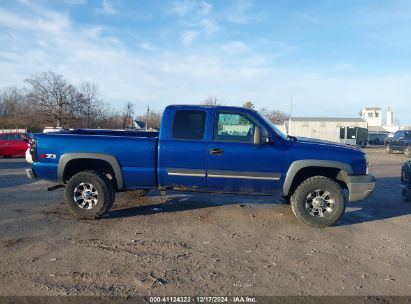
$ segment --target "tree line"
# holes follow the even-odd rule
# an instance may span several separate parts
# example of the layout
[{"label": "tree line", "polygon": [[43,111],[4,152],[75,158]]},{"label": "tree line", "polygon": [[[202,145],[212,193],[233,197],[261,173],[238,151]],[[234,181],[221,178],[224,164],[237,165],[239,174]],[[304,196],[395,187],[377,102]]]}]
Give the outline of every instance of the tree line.
[{"label": "tree line", "polygon": [[[159,129],[162,112],[148,108],[141,115],[136,115],[135,106],[132,102],[128,102],[123,108],[116,108],[102,100],[97,86],[91,82],[85,81],[76,86],[71,83],[61,75],[51,72],[44,72],[30,77],[25,80],[26,86],[22,88],[10,87],[0,90],[0,129],[26,129],[31,132],[41,131],[46,127],[83,128],[94,128],[123,129],[136,127],[135,120],[140,121],[150,129]],[[288,119],[288,115],[280,111],[274,111],[264,108],[259,111],[273,122],[279,125]],[[215,105],[223,104],[222,100],[215,97],[205,99],[202,104]],[[242,106],[254,109],[255,107],[252,102],[248,101]]]}]

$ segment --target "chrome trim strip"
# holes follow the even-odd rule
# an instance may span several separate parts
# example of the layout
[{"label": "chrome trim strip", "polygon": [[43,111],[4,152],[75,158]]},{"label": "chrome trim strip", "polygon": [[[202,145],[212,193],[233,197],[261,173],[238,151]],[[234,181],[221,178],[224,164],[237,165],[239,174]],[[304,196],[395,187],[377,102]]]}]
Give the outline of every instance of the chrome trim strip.
[{"label": "chrome trim strip", "polygon": [[205,177],[206,175],[205,170],[199,169],[187,169],[171,168],[167,168],[167,174],[170,176],[188,176],[201,177]]},{"label": "chrome trim strip", "polygon": [[268,180],[272,180],[276,181],[280,180],[281,174],[277,173],[272,173],[243,171],[239,171],[219,170],[212,170],[208,171],[208,177],[221,178],[230,178],[249,179]]},{"label": "chrome trim strip", "polygon": [[207,176],[204,174],[197,174],[193,173],[191,174],[187,173],[183,173],[169,172],[168,175],[171,176],[190,176],[203,177]]},{"label": "chrome trim strip", "polygon": [[[263,172],[239,171],[218,170],[210,170],[207,174],[208,177],[219,178],[232,178],[245,179],[268,180],[272,180],[276,181],[280,180],[281,174],[277,173]],[[206,171],[201,169],[189,169],[171,168],[167,168],[167,174],[170,176],[187,176],[202,177],[206,177]]]}]

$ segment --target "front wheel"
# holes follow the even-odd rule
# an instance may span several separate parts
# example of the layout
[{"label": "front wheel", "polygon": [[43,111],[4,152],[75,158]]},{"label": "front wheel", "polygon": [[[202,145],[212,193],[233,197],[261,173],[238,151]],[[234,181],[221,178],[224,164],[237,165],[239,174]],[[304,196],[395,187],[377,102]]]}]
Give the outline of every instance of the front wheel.
[{"label": "front wheel", "polygon": [[392,148],[388,145],[390,144],[387,144],[386,149],[387,150],[385,150],[387,154],[391,154],[393,152]]},{"label": "front wheel", "polygon": [[411,158],[411,150],[409,146],[407,145],[404,150],[404,153],[407,158]]},{"label": "front wheel", "polygon": [[112,183],[107,176],[101,173],[93,171],[83,171],[73,176],[68,183],[65,190],[65,199],[68,206],[75,218],[80,219],[95,219],[100,217],[111,208],[115,198],[115,192]]},{"label": "front wheel", "polygon": [[322,228],[334,225],[343,215],[345,211],[346,204],[342,190],[339,184],[328,178],[321,176],[315,176],[310,178],[309,178],[299,185],[291,197],[291,207],[294,214],[300,221],[310,226]]}]

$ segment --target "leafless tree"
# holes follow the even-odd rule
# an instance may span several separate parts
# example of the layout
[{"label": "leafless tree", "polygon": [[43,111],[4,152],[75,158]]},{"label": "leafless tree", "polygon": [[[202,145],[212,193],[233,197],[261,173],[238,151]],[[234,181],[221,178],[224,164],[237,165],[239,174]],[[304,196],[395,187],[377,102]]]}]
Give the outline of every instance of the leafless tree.
[{"label": "leafless tree", "polygon": [[217,106],[222,105],[224,104],[223,100],[216,97],[209,97],[205,99],[202,103],[204,105]]},{"label": "leafless tree", "polygon": [[259,112],[274,124],[282,124],[289,119],[289,115],[279,110],[270,110],[266,108],[262,108]]},{"label": "leafless tree", "polygon": [[4,88],[0,93],[0,128],[26,128],[27,119],[27,109],[25,105],[25,96],[23,91],[15,87]]},{"label": "leafless tree", "polygon": [[255,105],[250,101],[245,101],[243,105],[244,108],[253,109],[255,109]]},{"label": "leafless tree", "polygon": [[75,110],[77,94],[75,87],[68,82],[62,75],[58,75],[52,72],[47,72],[35,75],[30,78],[26,79],[26,82],[31,85],[31,87],[27,95],[28,100],[36,105],[39,112],[48,119],[48,121],[58,127],[62,126],[65,119],[69,118]]},{"label": "leafless tree", "polygon": [[134,111],[134,104],[130,102],[129,102],[125,105],[124,109],[123,120],[123,129],[129,128],[133,126],[134,122],[133,123]]},{"label": "leafless tree", "polygon": [[86,81],[81,83],[77,97],[78,108],[80,111],[79,116],[85,120],[85,124],[87,128],[94,127],[97,120],[100,114],[101,106],[101,101],[99,98],[99,93],[96,85],[92,83]]},{"label": "leafless tree", "polygon": [[136,121],[137,120],[141,121],[147,124],[147,128],[150,129],[154,129],[159,130],[160,126],[161,120],[163,113],[162,111],[150,110],[150,111],[145,113],[144,115],[140,115],[136,117]]}]

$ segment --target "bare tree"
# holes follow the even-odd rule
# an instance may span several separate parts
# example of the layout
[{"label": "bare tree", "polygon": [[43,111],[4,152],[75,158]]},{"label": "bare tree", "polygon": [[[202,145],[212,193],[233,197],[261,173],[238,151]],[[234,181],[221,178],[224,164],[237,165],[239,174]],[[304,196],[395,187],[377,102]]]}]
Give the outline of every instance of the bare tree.
[{"label": "bare tree", "polygon": [[85,119],[86,127],[88,128],[92,127],[95,123],[100,113],[99,112],[101,108],[101,102],[98,96],[99,95],[97,87],[95,84],[86,81],[81,83],[78,94],[77,100],[79,109],[81,109],[79,116]]},{"label": "bare tree", "polygon": [[27,128],[30,121],[26,119],[28,110],[26,107],[25,99],[25,95],[23,91],[15,87],[4,88],[0,93],[0,128]]},{"label": "bare tree", "polygon": [[154,129],[159,130],[160,126],[161,120],[163,113],[162,111],[151,110],[147,112],[145,113],[147,114],[137,116],[136,119],[137,120],[142,121],[146,123],[147,128],[151,128]]},{"label": "bare tree", "polygon": [[134,124],[133,120],[134,112],[134,104],[130,102],[129,102],[125,105],[124,109],[123,120],[123,129],[129,128],[133,126]]},{"label": "bare tree", "polygon": [[31,88],[27,95],[28,100],[33,103],[38,107],[38,111],[48,119],[48,121],[58,127],[62,126],[65,119],[70,118],[70,117],[75,109],[77,94],[75,87],[65,80],[62,75],[58,75],[52,72],[47,72],[35,75],[30,78],[26,79],[26,82],[30,84]]},{"label": "bare tree", "polygon": [[250,101],[245,101],[243,105],[244,108],[253,109],[255,109],[255,105]]},{"label": "bare tree", "polygon": [[222,105],[224,104],[223,100],[216,97],[209,97],[205,99],[202,103],[204,105],[217,106]]},{"label": "bare tree", "polygon": [[283,112],[279,110],[270,110],[266,108],[262,108],[259,112],[274,124],[282,124],[290,118],[290,116],[284,112]]}]

